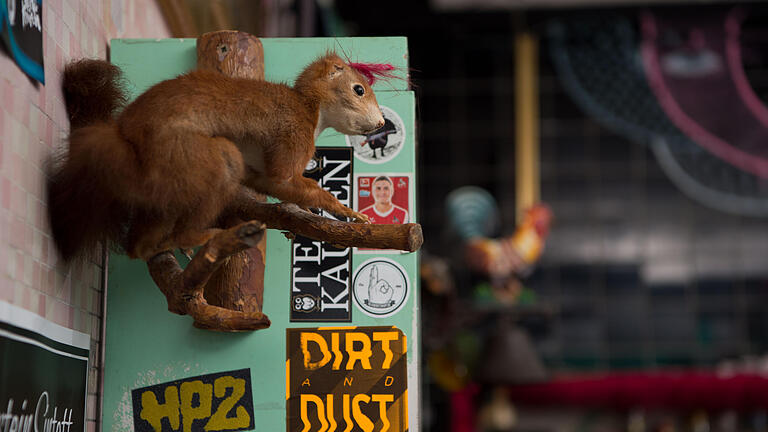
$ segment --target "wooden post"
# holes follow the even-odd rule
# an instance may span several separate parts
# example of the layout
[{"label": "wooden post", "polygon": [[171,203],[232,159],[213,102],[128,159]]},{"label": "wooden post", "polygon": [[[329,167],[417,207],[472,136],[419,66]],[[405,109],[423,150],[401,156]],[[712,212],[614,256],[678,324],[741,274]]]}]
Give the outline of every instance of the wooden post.
[{"label": "wooden post", "polygon": [[[204,296],[209,304],[247,313],[262,312],[266,250],[266,236],[263,236],[255,247],[239,252],[228,258],[214,274],[206,285]],[[203,70],[214,70],[229,76],[264,80],[264,63],[263,48],[259,39],[249,34],[236,31],[217,31],[204,34],[197,39],[197,68]],[[244,221],[231,217],[223,223],[227,227],[236,225]],[[255,194],[261,202],[266,200],[265,195]]]},{"label": "wooden post", "polygon": [[249,34],[237,31],[224,30],[204,34],[197,39],[197,68],[204,70],[214,70],[230,76],[264,80],[264,63],[263,46],[258,38]]},{"label": "wooden post", "polygon": [[538,91],[538,42],[535,36],[527,32],[517,34],[515,42],[515,88],[516,166],[516,219],[518,223],[522,222],[525,210],[540,201],[539,146],[539,114]]}]

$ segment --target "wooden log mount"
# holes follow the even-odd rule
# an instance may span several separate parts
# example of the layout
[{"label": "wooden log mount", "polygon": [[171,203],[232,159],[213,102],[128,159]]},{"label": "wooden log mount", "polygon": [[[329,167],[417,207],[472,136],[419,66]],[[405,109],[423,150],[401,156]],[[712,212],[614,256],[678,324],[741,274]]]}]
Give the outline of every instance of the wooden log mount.
[{"label": "wooden log mount", "polygon": [[[224,261],[209,281],[204,291],[205,297],[210,304],[245,313],[262,312],[266,251],[266,236],[262,236],[260,240],[254,247],[238,252]],[[246,33],[235,31],[219,31],[204,34],[197,39],[197,68],[201,70],[213,70],[229,76],[261,80],[265,78],[263,46],[258,38]],[[225,217],[220,222],[224,228],[232,227],[246,220],[235,217]],[[252,198],[262,202],[266,201],[266,196],[254,193]],[[196,320],[194,325],[201,328],[201,324]]]},{"label": "wooden log mount", "polygon": [[264,62],[263,47],[259,39],[249,34],[236,31],[218,31],[204,34],[197,39],[197,68],[203,70],[214,70],[233,77],[257,79],[263,80],[265,75],[264,68]]},{"label": "wooden log mount", "polygon": [[[263,195],[243,186],[237,197],[220,217],[220,227],[226,229],[214,237],[196,253],[186,268],[182,269],[171,251],[158,254],[147,262],[152,278],[166,297],[169,311],[193,316],[195,327],[220,331],[249,331],[267,328],[270,324],[268,317],[262,313],[266,243],[265,228],[282,229],[290,239],[296,234],[342,247],[358,247],[402,250],[414,253],[424,243],[420,224],[378,225],[342,222],[318,216],[289,203],[267,204]],[[263,48],[258,38],[238,31],[220,31],[203,34],[197,41],[198,68],[214,70],[233,76],[264,80]]]},{"label": "wooden log mount", "polygon": [[156,255],[147,262],[152,278],[166,297],[169,311],[179,314],[188,314],[192,316],[196,327],[221,331],[237,331],[256,330],[269,327],[271,321],[260,311],[240,311],[209,304],[204,297],[204,291],[208,284],[212,275],[232,256],[249,248],[255,247],[264,236],[264,225],[254,220],[236,226],[222,232],[213,238],[197,252],[183,271],[173,253],[169,251]]}]

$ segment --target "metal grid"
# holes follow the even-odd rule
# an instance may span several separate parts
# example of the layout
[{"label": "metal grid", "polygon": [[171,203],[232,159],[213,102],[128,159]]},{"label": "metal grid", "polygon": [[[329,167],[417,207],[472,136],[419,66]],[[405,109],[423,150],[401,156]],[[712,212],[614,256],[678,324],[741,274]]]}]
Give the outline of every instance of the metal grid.
[{"label": "metal grid", "polygon": [[[677,366],[709,366],[729,358],[762,353],[768,345],[768,316],[761,307],[768,288],[768,271],[765,264],[768,253],[768,220],[724,214],[704,207],[685,196],[665,177],[649,148],[609,132],[581,113],[566,95],[547,56],[541,57],[542,199],[551,205],[557,218],[541,267],[528,285],[537,290],[541,299],[555,303],[559,310],[548,332],[537,337],[539,350],[550,365],[558,369],[592,369],[597,370]],[[756,64],[751,73],[754,77],[766,73]]]},{"label": "metal grid", "polygon": [[[540,51],[541,153],[542,199],[552,207],[557,218],[541,265],[525,284],[537,293],[539,301],[554,306],[558,312],[547,326],[535,328],[534,339],[543,357],[553,369],[582,369],[597,370],[714,365],[720,360],[768,351],[768,316],[764,306],[768,297],[768,220],[734,216],[707,209],[687,198],[665,177],[649,148],[607,131],[580,111],[565,93],[550,62],[546,38],[542,37]],[[373,12],[358,12],[359,22],[372,14],[380,19],[365,22],[365,35],[403,34],[409,37],[409,48],[419,112],[420,218],[425,234],[425,250],[446,254],[456,249],[445,235],[444,197],[454,188],[472,184],[488,189],[499,202],[506,231],[514,229],[514,139],[513,40],[522,16],[503,12],[425,15],[418,4],[410,6],[411,14],[393,16],[383,5]],[[768,94],[768,61],[759,58],[747,71],[759,95]],[[525,16],[532,29],[541,31],[552,13],[567,17],[569,13],[549,12]],[[342,12],[354,21],[355,7],[351,1]],[[628,8],[622,12],[636,16],[639,11]],[[464,278],[456,283],[467,291]]]}]

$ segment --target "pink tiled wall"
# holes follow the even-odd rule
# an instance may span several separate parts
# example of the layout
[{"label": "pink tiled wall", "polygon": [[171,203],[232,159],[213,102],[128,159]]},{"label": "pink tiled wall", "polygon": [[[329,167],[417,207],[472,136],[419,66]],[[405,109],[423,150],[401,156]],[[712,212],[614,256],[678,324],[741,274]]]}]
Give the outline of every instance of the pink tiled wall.
[{"label": "pink tiled wall", "polygon": [[154,0],[43,0],[43,35],[46,86],[42,86],[29,80],[5,53],[0,52],[0,299],[36,313],[56,323],[91,335],[91,369],[88,403],[89,431],[97,429],[96,415],[98,360],[102,293],[100,284],[102,269],[99,263],[85,263],[69,267],[59,263],[46,218],[43,164],[49,154],[65,145],[65,138],[69,128],[60,87],[62,66],[69,60],[82,57],[105,58],[110,38],[119,37],[169,37],[169,30]]}]

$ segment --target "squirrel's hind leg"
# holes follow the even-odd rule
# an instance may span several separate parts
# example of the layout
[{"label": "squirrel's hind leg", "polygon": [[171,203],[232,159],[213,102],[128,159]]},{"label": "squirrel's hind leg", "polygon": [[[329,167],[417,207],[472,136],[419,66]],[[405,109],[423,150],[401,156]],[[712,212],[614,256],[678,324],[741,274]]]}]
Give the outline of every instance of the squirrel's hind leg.
[{"label": "squirrel's hind leg", "polygon": [[177,248],[182,250],[187,255],[191,255],[190,250],[196,247],[201,246],[208,242],[210,239],[223,230],[216,228],[209,228],[200,230],[192,229],[182,232],[174,234],[168,239],[161,243],[159,247],[162,250],[171,250]]}]

